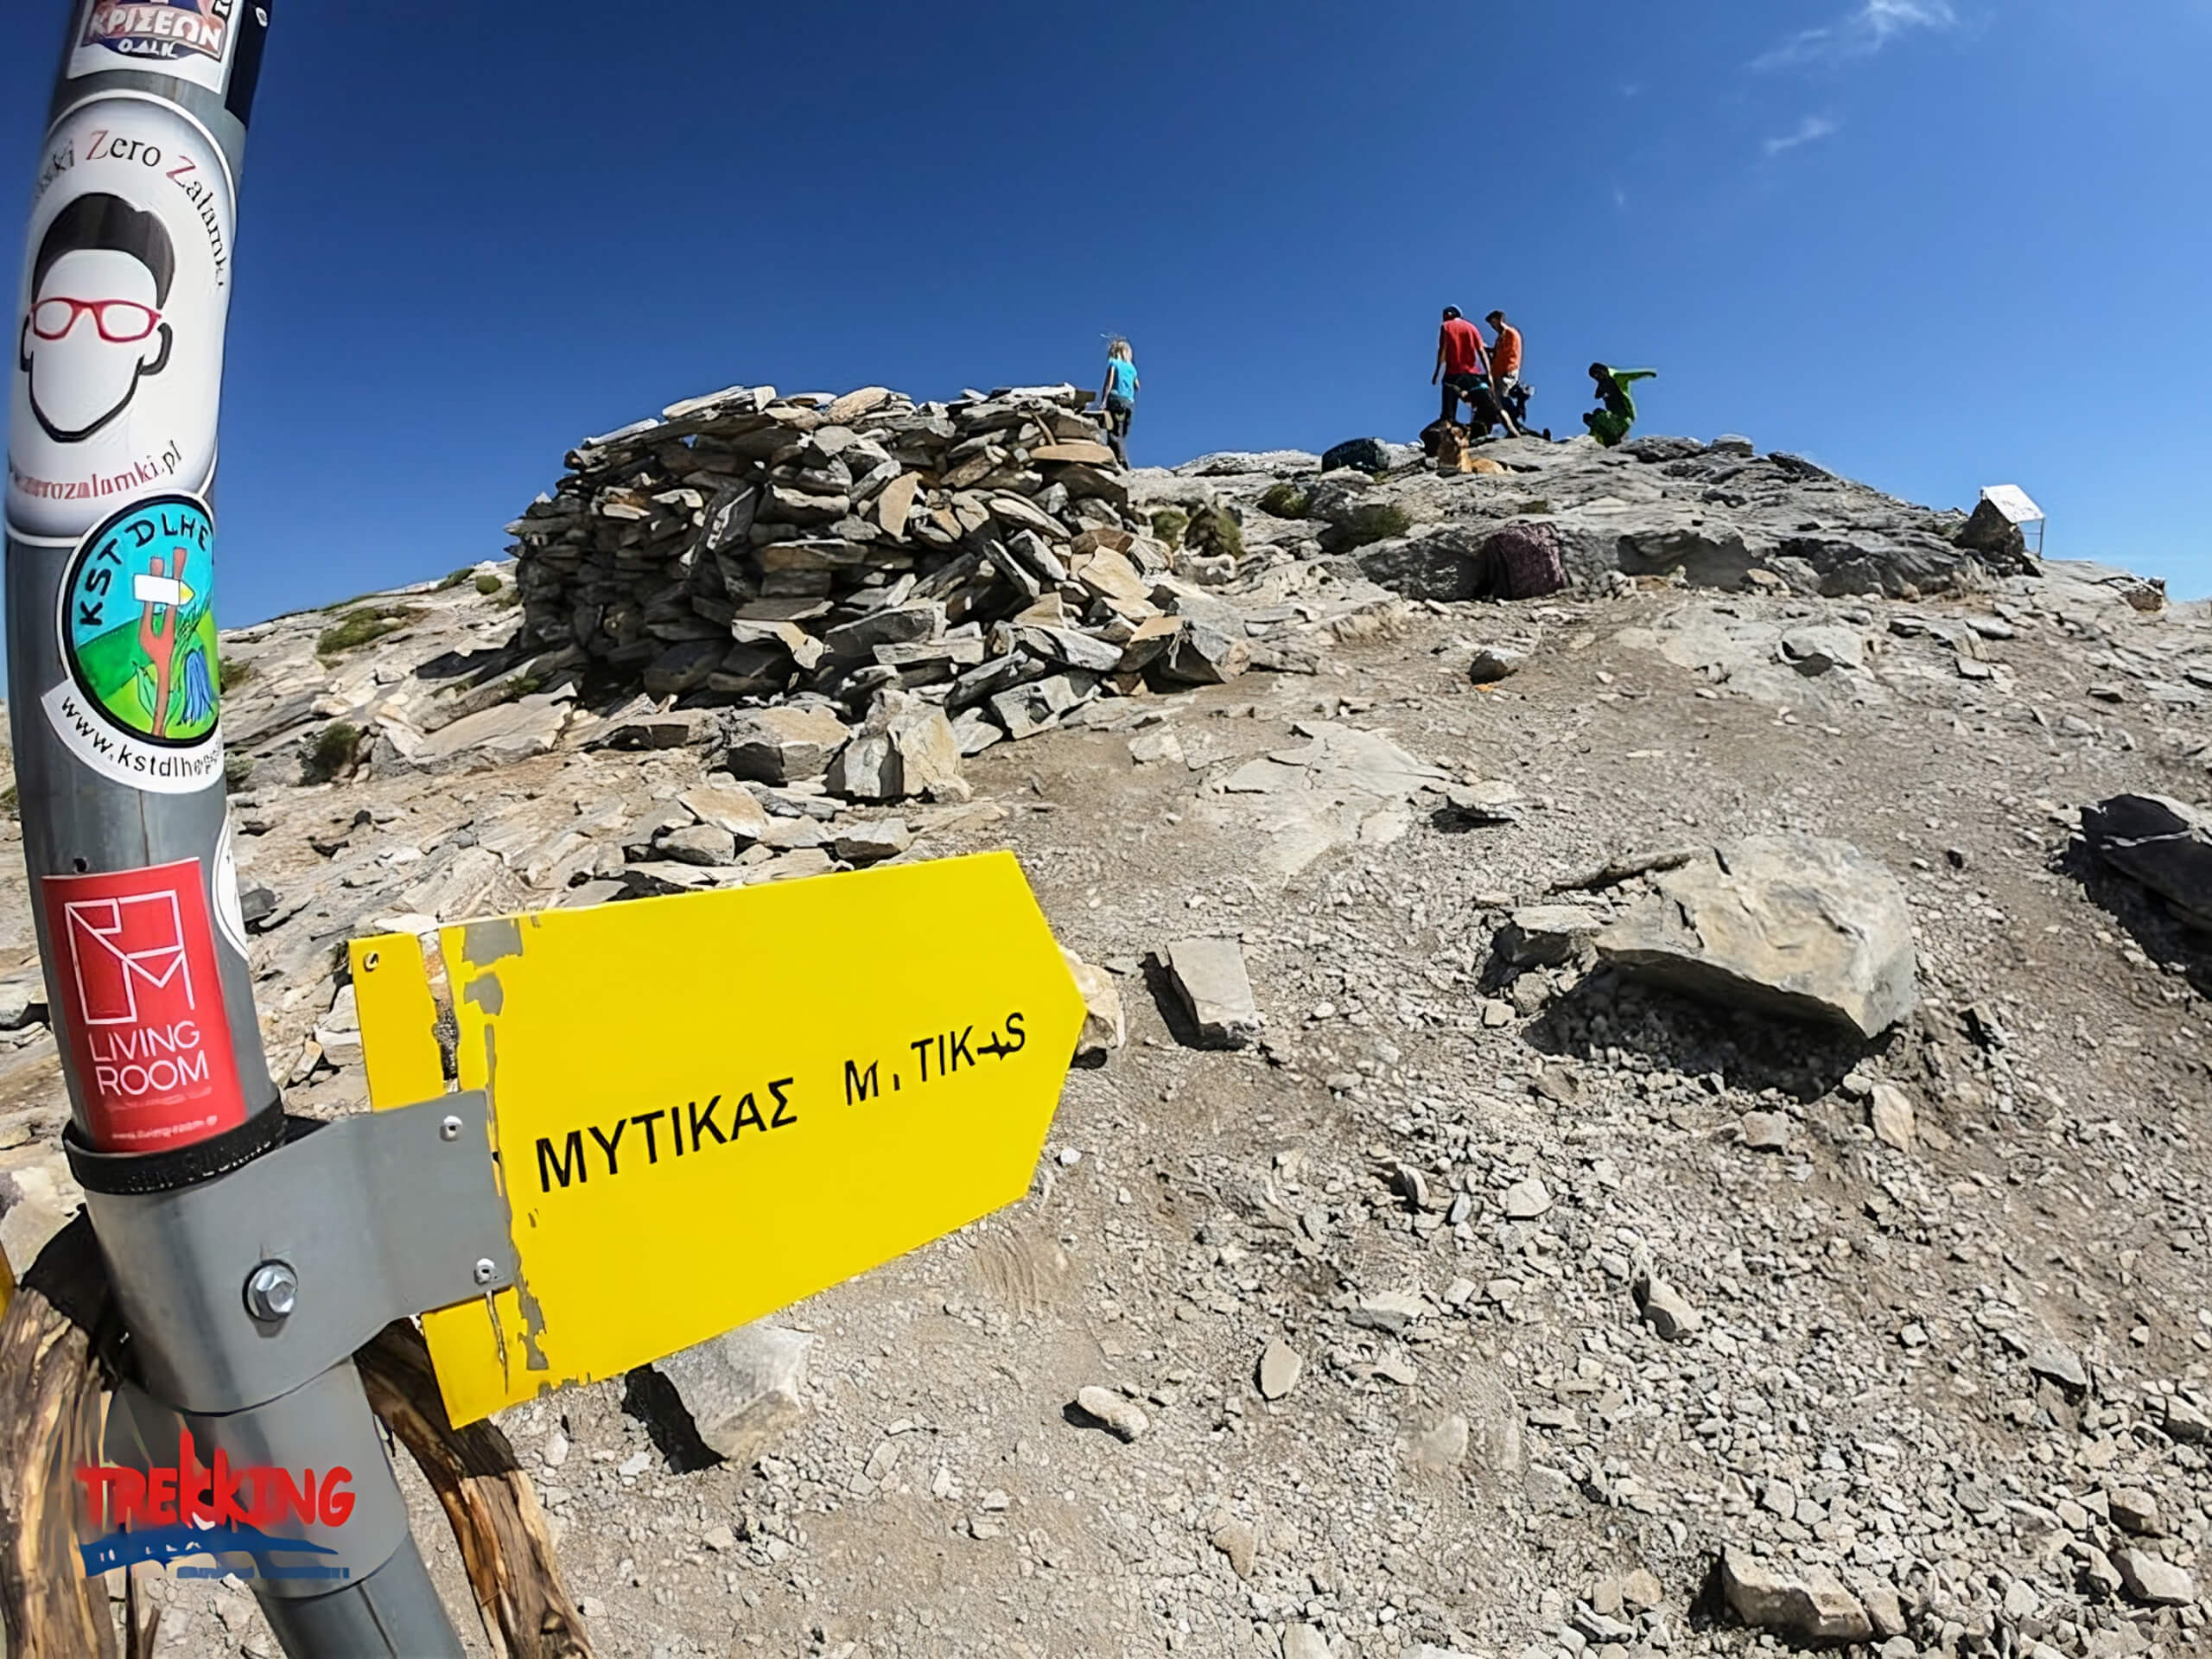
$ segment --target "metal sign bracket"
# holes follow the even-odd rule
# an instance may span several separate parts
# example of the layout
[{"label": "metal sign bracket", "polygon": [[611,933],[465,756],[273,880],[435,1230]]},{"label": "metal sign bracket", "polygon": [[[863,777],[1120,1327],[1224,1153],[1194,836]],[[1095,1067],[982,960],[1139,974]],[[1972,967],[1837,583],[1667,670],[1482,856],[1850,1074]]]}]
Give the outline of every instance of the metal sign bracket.
[{"label": "metal sign bracket", "polygon": [[[181,1411],[220,1414],[258,1406],[297,1389],[348,1357],[391,1320],[471,1300],[514,1282],[516,1266],[505,1204],[493,1171],[486,1094],[471,1090],[319,1124],[296,1119],[287,1144],[216,1179],[158,1194],[102,1192],[87,1181],[86,1200],[153,1395]],[[205,1264],[197,1278],[181,1281],[168,1266],[180,1259]],[[82,1177],[93,1160],[73,1151]]]}]

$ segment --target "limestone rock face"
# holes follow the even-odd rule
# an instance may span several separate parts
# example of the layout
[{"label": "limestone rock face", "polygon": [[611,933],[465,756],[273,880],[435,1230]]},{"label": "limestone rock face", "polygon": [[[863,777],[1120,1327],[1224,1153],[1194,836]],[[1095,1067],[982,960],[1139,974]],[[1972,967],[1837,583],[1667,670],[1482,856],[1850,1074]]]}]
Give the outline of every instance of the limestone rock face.
[{"label": "limestone rock face", "polygon": [[1601,957],[1633,976],[1717,1002],[1844,1025],[1869,1040],[1909,1016],[1916,1004],[1916,963],[1911,920],[1902,888],[1887,869],[1844,842],[1780,834],[1732,842],[1656,878],[1657,892],[1598,935]]},{"label": "limestone rock face", "polygon": [[570,716],[568,701],[549,694],[528,696],[459,719],[423,738],[407,757],[416,766],[432,771],[483,769],[550,752],[556,747]]}]

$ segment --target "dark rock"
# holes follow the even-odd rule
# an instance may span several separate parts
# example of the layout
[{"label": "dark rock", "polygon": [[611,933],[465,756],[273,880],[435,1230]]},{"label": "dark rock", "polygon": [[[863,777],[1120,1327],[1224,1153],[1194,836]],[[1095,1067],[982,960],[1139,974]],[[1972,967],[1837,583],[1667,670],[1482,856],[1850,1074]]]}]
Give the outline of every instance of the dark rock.
[{"label": "dark rock", "polygon": [[1173,637],[1158,668],[1166,677],[1185,683],[1200,684],[1221,683],[1242,675],[1250,664],[1250,652],[1246,642],[1194,620],[1185,620]]},{"label": "dark rock", "polygon": [[721,664],[726,648],[722,642],[709,639],[688,641],[674,645],[654,658],[645,670],[642,682],[648,695],[658,699],[677,696],[701,687]]},{"label": "dark rock", "polygon": [[1952,539],[1955,544],[1999,564],[2025,569],[2033,567],[2023,531],[1993,502],[1984,498]]},{"label": "dark rock", "polygon": [[2168,797],[2123,793],[2083,810],[2082,834],[2090,849],[2107,864],[2164,898],[2180,918],[2200,930],[2212,932],[2212,816]]},{"label": "dark rock", "polygon": [[248,929],[253,929],[275,912],[280,901],[278,893],[265,885],[256,884],[240,888],[238,893],[241,918]]},{"label": "dark rock", "polygon": [[1687,459],[1704,454],[1707,447],[1700,442],[1688,437],[1654,435],[1633,438],[1621,446],[1621,452],[1641,462],[1652,463]]},{"label": "dark rock", "polygon": [[1321,457],[1321,470],[1325,473],[1342,467],[1351,467],[1372,473],[1386,472],[1391,467],[1390,446],[1379,438],[1368,437],[1351,440],[1332,447]]}]

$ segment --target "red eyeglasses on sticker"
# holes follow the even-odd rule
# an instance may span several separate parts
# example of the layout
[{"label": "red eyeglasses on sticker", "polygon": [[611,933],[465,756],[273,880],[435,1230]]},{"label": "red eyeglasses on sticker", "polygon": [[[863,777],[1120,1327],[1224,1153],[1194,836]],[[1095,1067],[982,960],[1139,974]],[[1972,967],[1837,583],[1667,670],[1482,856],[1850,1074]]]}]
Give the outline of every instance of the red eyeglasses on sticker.
[{"label": "red eyeglasses on sticker", "polygon": [[32,310],[32,330],[41,340],[60,340],[72,331],[81,315],[91,314],[100,338],[110,344],[136,343],[149,337],[162,320],[161,311],[138,302],[118,299],[88,301],[54,296],[40,301]]}]

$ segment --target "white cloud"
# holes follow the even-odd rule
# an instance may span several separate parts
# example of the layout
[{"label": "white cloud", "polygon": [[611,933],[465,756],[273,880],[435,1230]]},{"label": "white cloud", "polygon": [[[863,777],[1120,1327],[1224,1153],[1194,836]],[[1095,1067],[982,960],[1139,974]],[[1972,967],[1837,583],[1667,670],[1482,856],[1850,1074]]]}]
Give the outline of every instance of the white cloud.
[{"label": "white cloud", "polygon": [[1765,153],[1771,157],[1827,137],[1840,130],[1840,124],[1834,119],[1820,116],[1808,116],[1802,120],[1796,130],[1789,134],[1767,139],[1764,143]]},{"label": "white cloud", "polygon": [[1959,19],[1950,0],[1861,0],[1857,8],[1833,23],[1805,30],[1751,61],[1752,69],[1764,71],[1869,55],[1878,52],[1893,39],[1916,30],[1943,32],[1957,27]]}]

